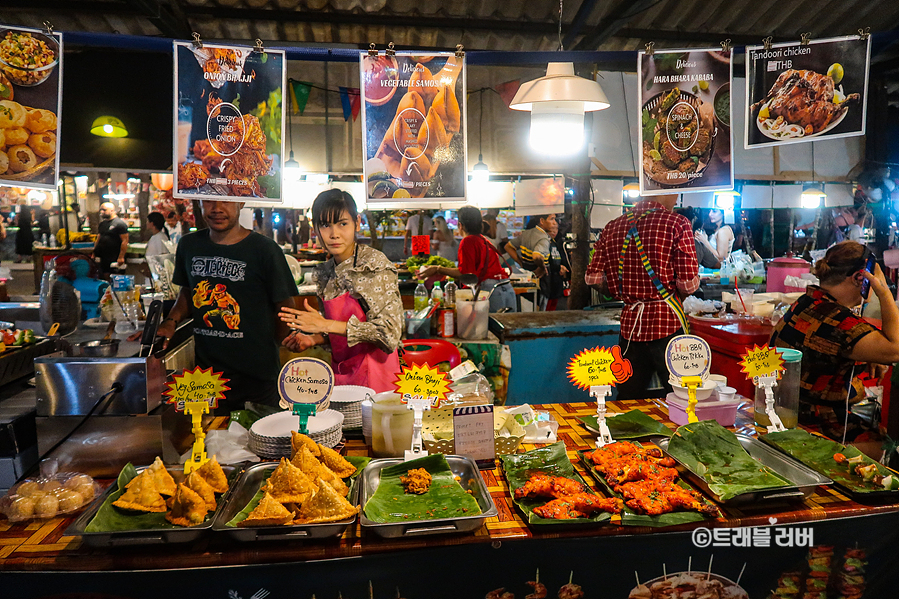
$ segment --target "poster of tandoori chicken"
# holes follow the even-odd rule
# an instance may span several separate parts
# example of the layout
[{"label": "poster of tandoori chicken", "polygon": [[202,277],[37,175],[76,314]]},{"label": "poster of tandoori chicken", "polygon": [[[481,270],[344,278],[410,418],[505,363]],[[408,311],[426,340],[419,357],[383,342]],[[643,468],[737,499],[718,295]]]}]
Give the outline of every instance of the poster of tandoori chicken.
[{"label": "poster of tandoori chicken", "polygon": [[641,165],[640,188],[642,195],[733,190],[733,174],[730,95],[732,74],[731,50],[712,49],[640,52],[638,58],[639,101],[638,108]]},{"label": "poster of tandoori chicken", "polygon": [[259,51],[249,47],[204,45],[174,42],[174,171],[175,177],[174,198],[207,199],[280,203],[284,128],[283,91],[285,87],[286,65],[284,51]]},{"label": "poster of tandoori chicken", "polygon": [[466,125],[466,73],[464,57],[453,53],[433,53],[423,54],[398,52],[390,55],[361,53],[360,62],[364,148],[364,179],[369,203],[384,206],[439,205],[465,202],[467,180]]},{"label": "poster of tandoori chicken", "polygon": [[31,188],[56,189],[59,176],[59,134],[63,53],[62,34],[34,29],[7,26],[0,24],[0,185]]},{"label": "poster of tandoori chicken", "polygon": [[778,44],[746,47],[746,72],[747,84],[746,117],[744,143],[747,149],[812,141],[823,139],[864,135],[870,58],[870,38],[847,37]]}]

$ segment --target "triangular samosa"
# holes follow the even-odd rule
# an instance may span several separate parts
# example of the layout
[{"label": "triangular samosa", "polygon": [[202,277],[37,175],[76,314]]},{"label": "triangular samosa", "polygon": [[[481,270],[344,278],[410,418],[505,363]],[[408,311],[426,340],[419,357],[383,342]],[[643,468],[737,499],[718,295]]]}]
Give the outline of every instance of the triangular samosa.
[{"label": "triangular samosa", "polygon": [[355,473],[356,467],[348,461],[335,450],[327,447],[321,446],[321,462],[341,478],[346,478]]},{"label": "triangular samosa", "polygon": [[126,484],[126,491],[112,505],[125,509],[147,512],[156,512],[161,513],[166,511],[165,500],[159,492],[156,487],[151,474],[146,469]]},{"label": "triangular samosa", "polygon": [[409,92],[418,92],[426,104],[431,104],[438,91],[438,87],[430,70],[420,63],[415,65],[414,70],[409,80]]},{"label": "triangular samosa", "polygon": [[291,460],[291,464],[298,468],[312,480],[320,476],[322,463],[312,455],[308,448],[302,447]]},{"label": "triangular samosa", "polygon": [[401,164],[406,145],[406,140],[414,140],[411,130],[405,120],[401,118],[395,118],[387,132],[375,156],[384,163],[389,174],[398,178],[402,175]]},{"label": "triangular samosa", "polygon": [[196,471],[188,475],[183,484],[192,490],[202,497],[206,504],[207,510],[214,511],[217,505],[213,489],[205,479]]},{"label": "triangular samosa", "polygon": [[174,497],[174,502],[171,511],[165,515],[166,520],[176,525],[186,527],[201,524],[206,517],[207,511],[206,503],[200,495],[183,484],[179,484]]},{"label": "triangular samosa", "polygon": [[320,477],[327,482],[339,493],[343,496],[347,496],[349,492],[349,488],[340,477],[326,466],[323,463],[319,472]]},{"label": "triangular samosa", "polygon": [[313,456],[317,457],[321,455],[321,452],[319,444],[309,437],[296,431],[291,431],[291,445],[292,449],[291,458],[292,459],[300,449],[300,448],[304,446],[309,449]]},{"label": "triangular samosa", "polygon": [[326,482],[318,479],[319,489],[308,501],[301,506],[296,522],[304,524],[311,523],[333,522],[349,518],[356,514],[358,508],[352,505]]},{"label": "triangular samosa", "polygon": [[270,494],[265,493],[255,509],[248,515],[246,519],[237,524],[238,527],[267,526],[288,524],[293,520],[294,514],[277,501]]},{"label": "triangular samosa", "polygon": [[446,85],[444,85],[437,94],[432,105],[432,109],[435,110],[443,122],[447,132],[452,133],[459,133],[461,126],[461,115],[460,108],[453,89]]},{"label": "triangular samosa", "polygon": [[209,460],[196,470],[206,481],[216,493],[225,493],[228,489],[228,485],[227,478],[222,468],[213,455]]},{"label": "triangular samosa", "polygon": [[[315,485],[309,477],[301,470],[282,457],[278,466],[263,486],[262,490],[270,494],[280,503],[303,503],[315,489]],[[307,451],[304,446],[303,450]]]},{"label": "triangular samosa", "polygon": [[420,128],[417,140],[420,147],[424,148],[426,157],[433,162],[433,157],[435,152],[438,148],[448,146],[450,138],[440,117],[432,107],[428,112],[426,120],[426,127]]},{"label": "triangular samosa", "polygon": [[173,496],[176,490],[176,484],[173,478],[166,468],[161,459],[157,456],[153,463],[147,469],[150,473],[157,489],[162,495]]}]

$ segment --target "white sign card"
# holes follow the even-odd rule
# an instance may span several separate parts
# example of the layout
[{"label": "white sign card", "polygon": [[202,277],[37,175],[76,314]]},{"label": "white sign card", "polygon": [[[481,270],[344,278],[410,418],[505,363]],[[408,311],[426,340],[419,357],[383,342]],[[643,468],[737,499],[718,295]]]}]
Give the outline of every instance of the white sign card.
[{"label": "white sign card", "polygon": [[279,392],[282,398],[290,403],[307,403],[316,404],[317,411],[322,411],[328,408],[331,394],[334,388],[334,373],[330,366],[325,362],[319,359],[307,357],[301,357],[292,360],[285,364],[279,375]]},{"label": "white sign card", "polygon": [[472,457],[480,468],[492,469],[495,465],[496,454],[494,440],[494,405],[488,405],[453,408],[455,454]]},{"label": "white sign card", "polygon": [[666,362],[669,372],[679,378],[691,376],[698,376],[704,379],[708,376],[711,363],[711,351],[707,341],[695,335],[682,335],[671,339],[666,348]]}]

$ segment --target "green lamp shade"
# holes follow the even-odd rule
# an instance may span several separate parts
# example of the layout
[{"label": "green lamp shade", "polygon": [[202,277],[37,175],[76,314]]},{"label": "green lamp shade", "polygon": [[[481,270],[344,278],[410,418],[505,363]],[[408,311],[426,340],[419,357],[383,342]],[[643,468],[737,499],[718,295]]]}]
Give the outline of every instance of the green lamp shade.
[{"label": "green lamp shade", "polygon": [[118,138],[127,136],[128,132],[125,126],[120,119],[112,116],[101,116],[94,120],[90,130],[92,134],[103,137],[111,137]]}]

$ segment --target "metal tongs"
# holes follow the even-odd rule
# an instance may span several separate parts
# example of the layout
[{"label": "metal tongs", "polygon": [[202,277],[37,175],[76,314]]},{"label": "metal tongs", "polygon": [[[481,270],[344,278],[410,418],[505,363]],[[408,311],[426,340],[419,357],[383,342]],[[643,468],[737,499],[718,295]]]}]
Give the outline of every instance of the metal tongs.
[{"label": "metal tongs", "polygon": [[141,338],[141,344],[138,357],[143,357],[152,355],[152,351],[156,341],[158,329],[160,325],[162,312],[162,302],[158,300],[154,300],[150,305],[147,312],[145,326]]}]

